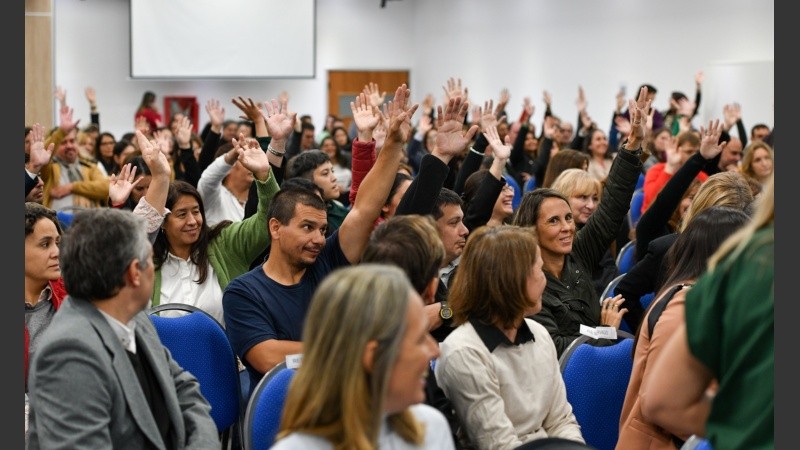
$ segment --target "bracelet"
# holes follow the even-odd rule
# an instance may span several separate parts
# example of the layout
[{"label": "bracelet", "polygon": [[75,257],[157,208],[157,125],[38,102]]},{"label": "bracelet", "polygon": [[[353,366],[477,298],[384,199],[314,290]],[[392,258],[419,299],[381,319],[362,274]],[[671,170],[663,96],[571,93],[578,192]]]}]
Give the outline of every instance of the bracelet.
[{"label": "bracelet", "polygon": [[271,146],[271,144],[268,144],[268,146],[267,150],[272,154],[278,157],[282,157],[285,155],[285,151],[282,152],[278,151]]},{"label": "bracelet", "polygon": [[481,153],[474,149],[474,147],[470,147],[470,151],[482,157],[485,155]]}]

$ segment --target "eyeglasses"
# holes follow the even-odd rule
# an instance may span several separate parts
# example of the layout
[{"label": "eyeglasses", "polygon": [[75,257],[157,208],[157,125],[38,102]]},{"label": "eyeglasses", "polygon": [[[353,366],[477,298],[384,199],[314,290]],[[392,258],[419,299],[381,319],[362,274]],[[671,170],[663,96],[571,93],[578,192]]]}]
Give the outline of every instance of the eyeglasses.
[{"label": "eyeglasses", "polygon": [[502,192],[506,192],[511,193],[513,194],[515,190],[513,186],[507,183],[503,186],[502,191]]}]

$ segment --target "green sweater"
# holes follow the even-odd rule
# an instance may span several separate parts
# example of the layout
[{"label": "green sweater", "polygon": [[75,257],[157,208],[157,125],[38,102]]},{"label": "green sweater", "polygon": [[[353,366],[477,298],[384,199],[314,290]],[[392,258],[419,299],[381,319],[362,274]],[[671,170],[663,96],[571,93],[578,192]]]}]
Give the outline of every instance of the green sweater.
[{"label": "green sweater", "polygon": [[[239,222],[235,222],[224,228],[209,244],[209,261],[215,272],[219,285],[223,290],[232,279],[248,271],[252,262],[266,247],[270,242],[267,213],[272,199],[280,189],[273,174],[264,182],[255,179],[259,201],[256,214],[249,217]],[[156,272],[152,300],[152,306],[160,305],[161,283],[161,268]]]}]

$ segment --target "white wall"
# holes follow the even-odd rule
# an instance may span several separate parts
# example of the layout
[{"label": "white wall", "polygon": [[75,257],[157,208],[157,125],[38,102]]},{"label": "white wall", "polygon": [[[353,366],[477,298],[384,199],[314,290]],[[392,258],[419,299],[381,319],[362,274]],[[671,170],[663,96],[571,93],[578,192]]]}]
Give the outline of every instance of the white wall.
[{"label": "white wall", "polygon": [[[442,86],[449,76],[462,77],[474,102],[496,97],[503,86],[511,90],[510,114],[517,116],[523,96],[531,96],[536,108],[535,123],[539,124],[543,111],[542,90],[552,92],[554,113],[571,122],[576,118],[575,99],[579,83],[585,88],[590,115],[605,128],[609,122],[615,94],[621,83],[627,85],[630,96],[641,83],[651,83],[659,89],[655,107],[665,110],[670,90],[680,90],[693,97],[695,71],[704,70],[707,74],[702,107],[696,125],[721,114],[721,104],[732,101],[740,102],[746,127],[761,121],[773,126],[774,84],[774,1],[725,0],[656,2],[636,0],[391,0],[381,9],[379,0],[317,0],[316,78],[312,79],[218,80],[157,81],[129,79],[129,0],[54,0],[54,80],[68,91],[68,100],[85,125],[90,114],[82,91],[87,85],[96,88],[102,128],[120,136],[133,128],[133,113],[146,89],[164,95],[196,95],[201,105],[200,127],[208,120],[202,107],[210,97],[222,100],[229,118],[238,117],[239,111],[229,100],[240,95],[262,101],[288,90],[291,110],[310,114],[319,126],[327,112],[327,70],[410,70],[412,94],[417,102],[428,92],[442,99]],[[230,42],[230,52],[237,52],[237,39],[263,39],[264,53],[252,57],[269,58],[271,45],[281,45],[269,34],[269,22],[280,18],[250,18],[243,10],[241,24],[221,23],[217,30],[204,30]],[[209,64],[226,56],[209,54]]]}]

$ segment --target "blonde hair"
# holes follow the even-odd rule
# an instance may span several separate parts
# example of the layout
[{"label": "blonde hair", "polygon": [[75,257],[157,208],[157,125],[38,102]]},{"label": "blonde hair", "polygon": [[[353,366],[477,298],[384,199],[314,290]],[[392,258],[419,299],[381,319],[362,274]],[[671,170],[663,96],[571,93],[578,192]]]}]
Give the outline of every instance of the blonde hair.
[{"label": "blonde hair", "polygon": [[[757,208],[751,219],[746,225],[723,242],[719,249],[709,258],[708,265],[708,270],[711,271],[720,263],[722,259],[731,254],[731,258],[736,257],[745,247],[756,232],[762,228],[774,222],[774,174],[768,181],[765,189],[759,197],[757,201]],[[773,240],[775,236],[771,234],[767,239]]]},{"label": "blonde hair", "polygon": [[715,174],[708,178],[701,186],[686,212],[681,222],[680,231],[685,229],[692,217],[693,217],[703,210],[711,206],[725,206],[740,210],[747,211],[753,201],[753,196],[752,191],[747,181],[744,176],[737,172],[726,171]]},{"label": "blonde hair", "polygon": [[587,171],[576,168],[571,168],[563,171],[552,183],[551,188],[560,192],[568,198],[578,195],[587,194],[593,192],[599,197],[602,193],[602,186],[600,182]]},{"label": "blonde hair", "polygon": [[[380,264],[361,264],[336,270],[327,276],[317,289],[311,301],[303,332],[304,355],[302,363],[294,377],[289,389],[278,435],[279,439],[293,432],[301,432],[316,435],[329,441],[335,449],[376,449],[384,409],[384,402],[392,369],[398,355],[407,324],[407,310],[413,289],[406,275],[397,267]],[[389,426],[406,441],[418,446],[423,442],[424,428],[407,410],[388,416]],[[370,341],[378,342],[372,369],[368,374],[363,365],[364,350]]]}]

